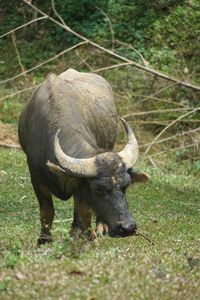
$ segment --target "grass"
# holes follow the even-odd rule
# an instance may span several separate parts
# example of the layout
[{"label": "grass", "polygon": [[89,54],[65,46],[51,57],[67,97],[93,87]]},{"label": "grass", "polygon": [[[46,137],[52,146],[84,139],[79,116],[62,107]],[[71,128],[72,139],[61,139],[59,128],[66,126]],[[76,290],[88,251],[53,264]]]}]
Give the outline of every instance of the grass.
[{"label": "grass", "polygon": [[55,199],[56,216],[53,229],[54,243],[37,249],[36,244],[40,226],[39,219],[38,205],[32,189],[24,155],[20,151],[0,149],[0,163],[2,167],[0,175],[1,198],[0,219],[1,230],[0,235],[0,265],[1,269],[0,280],[0,299],[7,299],[165,299],[199,299],[200,291],[200,204],[199,200],[200,182],[197,173],[193,172],[191,165],[174,165],[172,159],[165,169],[151,169],[146,167],[152,178],[147,185],[136,185],[128,190],[129,205],[137,221],[140,230],[155,242],[155,247],[139,236],[114,239],[105,236],[94,243],[90,243],[83,239],[75,241],[71,240],[68,233],[70,227],[72,215],[72,201],[65,202]]}]

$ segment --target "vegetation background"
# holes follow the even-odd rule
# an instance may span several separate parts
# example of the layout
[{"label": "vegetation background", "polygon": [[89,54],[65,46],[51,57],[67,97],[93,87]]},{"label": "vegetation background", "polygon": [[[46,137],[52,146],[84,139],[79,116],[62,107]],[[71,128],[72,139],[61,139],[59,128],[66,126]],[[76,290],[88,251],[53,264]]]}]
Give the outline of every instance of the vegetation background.
[{"label": "vegetation background", "polygon": [[[3,299],[108,299],[112,298],[117,299],[199,299],[200,257],[199,185],[200,169],[199,133],[200,57],[200,0],[140,0],[136,1],[120,0],[60,0],[50,1],[32,0],[28,1],[62,24],[60,16],[69,27],[86,38],[134,63],[138,64],[146,69],[157,70],[179,80],[178,82],[166,80],[158,75],[130,64],[116,67],[122,60],[89,43],[84,43],[77,46],[81,39],[52,22],[49,18],[41,19],[15,31],[18,26],[43,16],[22,0],[0,1],[0,176],[0,219],[2,231],[0,237],[0,255],[2,272],[0,276],[0,289]],[[119,116],[125,116],[134,129],[140,148],[140,157],[137,167],[149,171],[152,180],[145,186],[137,186],[129,190],[130,207],[137,219],[141,229],[155,241],[154,247],[144,239],[134,238],[111,240],[108,236],[98,240],[99,245],[89,244],[84,240],[73,242],[68,235],[71,217],[71,203],[67,206],[56,200],[57,214],[53,233],[56,241],[52,246],[36,250],[35,245],[39,229],[39,219],[35,197],[32,190],[24,155],[18,148],[17,128],[18,116],[37,85],[41,83],[49,72],[60,73],[70,67],[82,71],[96,72],[108,80],[113,89]],[[118,140],[118,148],[125,142],[124,132],[120,130]],[[190,87],[180,83],[185,81]]]}]

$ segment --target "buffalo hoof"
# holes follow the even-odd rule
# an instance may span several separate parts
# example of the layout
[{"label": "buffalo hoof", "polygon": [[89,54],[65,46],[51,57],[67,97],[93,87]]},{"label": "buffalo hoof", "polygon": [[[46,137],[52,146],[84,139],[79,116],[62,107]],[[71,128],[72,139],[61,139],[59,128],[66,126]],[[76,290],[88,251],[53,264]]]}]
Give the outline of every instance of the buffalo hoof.
[{"label": "buffalo hoof", "polygon": [[73,229],[72,227],[69,233],[72,239],[75,240],[81,237],[82,233],[83,232],[81,228],[78,227],[74,227]]},{"label": "buffalo hoof", "polygon": [[37,244],[38,248],[39,247],[42,245],[46,244],[47,243],[52,243],[53,240],[51,235],[49,236],[42,237],[41,235],[38,239]]},{"label": "buffalo hoof", "polygon": [[107,234],[108,232],[108,226],[104,223],[99,222],[96,227],[95,231],[97,236],[99,237],[103,237],[102,236]]}]

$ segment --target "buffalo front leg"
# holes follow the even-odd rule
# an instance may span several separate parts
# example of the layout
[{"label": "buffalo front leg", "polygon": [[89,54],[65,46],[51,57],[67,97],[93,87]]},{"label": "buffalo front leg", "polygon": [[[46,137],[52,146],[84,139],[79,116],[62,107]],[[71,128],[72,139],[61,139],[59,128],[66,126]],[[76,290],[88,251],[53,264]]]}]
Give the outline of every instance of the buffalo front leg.
[{"label": "buffalo front leg", "polygon": [[74,198],[74,219],[72,225],[72,235],[76,237],[77,235],[77,231],[80,236],[80,233],[87,233],[89,240],[93,240],[96,238],[96,234],[94,230],[92,228],[92,216],[93,212],[92,210],[85,201],[76,196]]},{"label": "buffalo front leg", "polygon": [[76,238],[80,236],[83,231],[84,227],[82,219],[80,216],[78,205],[78,201],[74,196],[74,209],[73,220],[70,233],[72,237]]},{"label": "buffalo front leg", "polygon": [[52,242],[52,240],[51,229],[54,216],[54,208],[52,198],[52,196],[48,188],[44,185],[35,185],[33,182],[33,186],[39,203],[40,211],[41,230],[40,235],[38,239],[38,246],[39,246],[48,242]]}]

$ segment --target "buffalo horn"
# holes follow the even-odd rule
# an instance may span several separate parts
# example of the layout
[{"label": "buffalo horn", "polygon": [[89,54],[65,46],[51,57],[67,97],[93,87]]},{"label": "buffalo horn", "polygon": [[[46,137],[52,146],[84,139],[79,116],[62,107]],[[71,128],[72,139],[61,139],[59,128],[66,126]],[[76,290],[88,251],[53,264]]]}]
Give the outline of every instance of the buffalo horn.
[{"label": "buffalo horn", "polygon": [[54,147],[56,156],[59,163],[69,174],[75,175],[81,177],[93,177],[97,175],[97,171],[95,163],[95,157],[84,159],[74,158],[64,153],[60,145],[58,136],[60,131],[60,128],[55,135]]},{"label": "buffalo horn", "polygon": [[121,119],[127,134],[128,142],[124,149],[122,151],[118,152],[118,156],[119,155],[126,166],[127,169],[131,168],[135,163],[137,161],[138,155],[138,146],[136,138],[131,128],[127,122],[122,118]]}]

